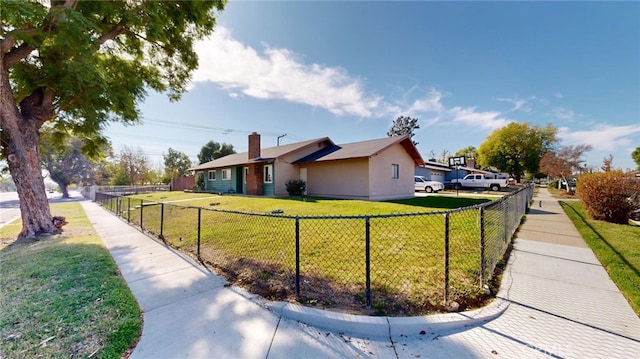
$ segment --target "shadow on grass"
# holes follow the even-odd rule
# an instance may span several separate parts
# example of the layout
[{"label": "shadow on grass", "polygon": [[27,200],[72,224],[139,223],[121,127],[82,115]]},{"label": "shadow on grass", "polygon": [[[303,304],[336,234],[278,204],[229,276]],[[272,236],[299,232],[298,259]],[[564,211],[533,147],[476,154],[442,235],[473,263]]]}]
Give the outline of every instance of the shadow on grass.
[{"label": "shadow on grass", "polygon": [[395,203],[399,204],[430,208],[453,209],[483,204],[492,200],[484,198],[461,198],[455,197],[433,196],[428,197],[418,197],[406,199],[395,200],[387,201],[390,203]]},{"label": "shadow on grass", "polygon": [[613,246],[589,223],[585,217],[575,209],[569,205],[563,202],[560,202],[561,207],[566,210],[567,208],[577,216],[583,224],[591,230],[611,251],[615,253],[618,258],[628,267],[634,272],[636,276],[640,277],[640,271],[631,263]]}]

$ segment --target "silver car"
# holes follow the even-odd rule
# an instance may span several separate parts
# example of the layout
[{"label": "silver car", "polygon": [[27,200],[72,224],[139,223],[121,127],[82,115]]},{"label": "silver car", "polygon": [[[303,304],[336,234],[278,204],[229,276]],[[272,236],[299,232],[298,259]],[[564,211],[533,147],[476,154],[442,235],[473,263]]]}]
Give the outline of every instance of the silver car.
[{"label": "silver car", "polygon": [[428,180],[422,176],[414,176],[414,191],[424,191],[428,193],[432,193],[437,192],[444,189],[444,184],[441,182]]}]

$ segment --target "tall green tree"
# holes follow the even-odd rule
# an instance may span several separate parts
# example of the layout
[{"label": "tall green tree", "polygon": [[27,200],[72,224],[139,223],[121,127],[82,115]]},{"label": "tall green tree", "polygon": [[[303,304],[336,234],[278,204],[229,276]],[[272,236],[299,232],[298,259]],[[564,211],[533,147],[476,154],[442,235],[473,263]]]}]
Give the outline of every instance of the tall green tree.
[{"label": "tall green tree", "polygon": [[531,126],[527,123],[510,123],[510,124],[491,133],[479,147],[477,162],[484,167],[494,167],[501,171],[508,173],[519,181],[525,172],[532,174],[538,173],[539,168],[539,164],[543,155],[552,149],[556,141],[556,137],[557,129],[549,125],[543,127],[535,126]]},{"label": "tall green tree", "polygon": [[191,73],[199,63],[193,47],[195,42],[213,32],[217,12],[223,10],[227,0],[199,1],[100,1],[52,0],[48,3],[36,0],[1,0],[2,20],[0,24],[0,87],[1,153],[7,164],[18,191],[23,226],[18,238],[53,234],[61,232],[53,225],[40,167],[39,144],[39,129],[47,122],[55,130],[81,136],[85,142],[85,152],[99,151],[106,140],[100,131],[109,120],[133,124],[140,120],[136,103],[145,97],[148,89],[169,93],[171,100],[177,100],[185,90]]},{"label": "tall green tree", "polygon": [[48,171],[51,178],[59,187],[63,198],[69,198],[67,187],[72,183],[91,182],[93,174],[94,163],[82,153],[81,148],[83,144],[81,139],[76,137],[68,137],[63,146],[54,145],[48,137],[44,136],[41,139],[41,155],[43,167]]},{"label": "tall green tree", "polygon": [[468,146],[455,152],[454,156],[463,156],[466,158],[477,158],[477,148],[474,146]]},{"label": "tall green tree", "polygon": [[226,156],[230,154],[235,154],[236,152],[231,144],[222,143],[222,144],[214,141],[210,141],[204,145],[197,156],[200,164],[208,162],[213,160],[219,158]]},{"label": "tall green tree", "polygon": [[169,183],[173,179],[182,176],[186,175],[188,171],[192,164],[190,159],[185,153],[169,148],[166,154],[163,154],[164,164],[164,170],[163,183]]},{"label": "tall green tree", "polygon": [[118,163],[118,172],[116,178],[116,185],[142,185],[148,183],[148,180],[152,171],[149,164],[149,159],[148,157],[141,148],[137,147],[135,149],[124,145],[119,154]]},{"label": "tall green tree", "polygon": [[[394,136],[399,136],[408,135],[413,138],[415,134],[415,130],[419,129],[418,119],[404,116],[400,116],[394,120],[392,126],[387,133],[387,136],[391,137]],[[419,143],[412,139],[413,145],[417,145]]]},{"label": "tall green tree", "polygon": [[638,147],[632,152],[631,156],[637,166],[637,169],[640,170],[640,147]]}]

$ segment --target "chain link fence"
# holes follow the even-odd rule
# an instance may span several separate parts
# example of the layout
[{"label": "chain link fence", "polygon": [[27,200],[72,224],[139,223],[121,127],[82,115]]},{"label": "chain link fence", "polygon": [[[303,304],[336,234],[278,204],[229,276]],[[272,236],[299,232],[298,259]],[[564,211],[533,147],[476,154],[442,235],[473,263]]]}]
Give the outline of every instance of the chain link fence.
[{"label": "chain link fence", "polygon": [[278,214],[256,214],[148,201],[106,193],[96,193],[96,201],[116,215],[174,247],[192,254],[203,263],[219,272],[231,281],[271,300],[297,301],[308,305],[381,315],[418,315],[444,310],[455,301],[461,309],[475,305],[487,298],[487,289],[533,196],[533,186],[527,186],[500,199],[480,205],[439,212],[361,216],[293,216]]}]

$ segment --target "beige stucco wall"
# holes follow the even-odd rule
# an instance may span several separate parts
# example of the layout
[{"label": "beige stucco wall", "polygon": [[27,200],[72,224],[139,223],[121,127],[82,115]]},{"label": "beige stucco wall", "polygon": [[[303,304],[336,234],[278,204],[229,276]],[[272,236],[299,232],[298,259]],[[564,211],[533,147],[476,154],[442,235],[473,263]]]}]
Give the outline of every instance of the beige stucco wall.
[{"label": "beige stucco wall", "polygon": [[[369,162],[370,192],[369,200],[381,200],[414,197],[414,182],[415,164],[413,160],[400,144],[396,144],[376,156],[371,157]],[[392,164],[399,164],[399,178],[395,179],[392,178]]]},{"label": "beige stucco wall", "polygon": [[277,160],[274,164],[275,196],[288,196],[285,185],[288,180],[300,178],[299,171],[298,167],[289,163]]},{"label": "beige stucco wall", "polygon": [[312,196],[340,198],[368,199],[369,178],[368,177],[368,159],[356,159],[354,160],[344,160],[310,163],[299,166],[307,168],[307,195]]},{"label": "beige stucco wall", "polygon": [[[400,144],[396,144],[377,155],[369,158],[364,158],[310,163],[294,165],[280,161],[275,162],[276,196],[287,196],[285,184],[288,179],[300,179],[300,168],[307,168],[307,194],[311,196],[360,199],[367,200],[381,200],[414,197],[414,177],[415,163]],[[398,164],[400,172],[399,178],[392,179],[392,164]]]}]

